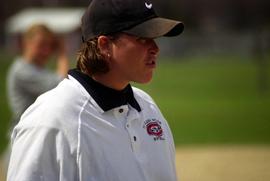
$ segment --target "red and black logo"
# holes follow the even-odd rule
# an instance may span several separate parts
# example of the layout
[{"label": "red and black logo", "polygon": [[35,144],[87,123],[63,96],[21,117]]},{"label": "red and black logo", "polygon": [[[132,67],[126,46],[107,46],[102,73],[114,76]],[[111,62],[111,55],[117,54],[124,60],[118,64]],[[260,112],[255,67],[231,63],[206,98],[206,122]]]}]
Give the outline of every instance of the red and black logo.
[{"label": "red and black logo", "polygon": [[144,124],[144,127],[149,135],[152,136],[153,136],[155,141],[158,140],[164,140],[163,134],[163,130],[161,126],[161,122],[155,119],[147,119]]}]

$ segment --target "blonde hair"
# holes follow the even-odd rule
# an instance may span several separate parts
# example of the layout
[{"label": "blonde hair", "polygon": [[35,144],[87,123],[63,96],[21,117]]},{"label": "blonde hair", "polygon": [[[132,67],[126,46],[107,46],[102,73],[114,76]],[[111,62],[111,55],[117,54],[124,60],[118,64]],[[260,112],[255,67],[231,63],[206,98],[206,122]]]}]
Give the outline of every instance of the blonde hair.
[{"label": "blonde hair", "polygon": [[78,52],[77,59],[77,69],[78,69],[84,73],[89,75],[91,76],[95,74],[104,74],[108,72],[109,71],[109,67],[108,63],[105,59],[104,57],[101,53],[98,47],[98,42],[97,38],[86,41],[82,43],[81,47]]},{"label": "blonde hair", "polygon": [[23,35],[23,39],[24,41],[27,40],[32,39],[35,35],[40,33],[47,37],[54,37],[54,34],[46,25],[42,24],[34,24],[28,28],[24,33]]}]

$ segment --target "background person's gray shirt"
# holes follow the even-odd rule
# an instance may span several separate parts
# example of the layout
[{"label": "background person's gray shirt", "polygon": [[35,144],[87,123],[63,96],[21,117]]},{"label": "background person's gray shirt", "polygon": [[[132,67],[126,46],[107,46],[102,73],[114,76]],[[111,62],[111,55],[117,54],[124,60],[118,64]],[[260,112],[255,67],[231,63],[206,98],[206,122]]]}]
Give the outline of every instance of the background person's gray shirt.
[{"label": "background person's gray shirt", "polygon": [[59,75],[46,69],[38,67],[25,61],[20,57],[15,60],[11,66],[8,73],[7,80],[7,85],[8,99],[12,113],[12,118],[11,129],[18,122],[21,115],[36,99],[39,95],[55,87],[63,78]]}]

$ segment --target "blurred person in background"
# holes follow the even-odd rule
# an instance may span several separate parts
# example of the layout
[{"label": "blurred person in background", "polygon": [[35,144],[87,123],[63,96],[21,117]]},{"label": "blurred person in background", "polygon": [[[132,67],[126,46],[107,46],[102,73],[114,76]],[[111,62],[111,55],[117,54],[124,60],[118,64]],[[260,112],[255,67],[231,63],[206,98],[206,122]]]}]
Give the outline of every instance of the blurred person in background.
[{"label": "blurred person in background", "polygon": [[[66,77],[69,68],[69,64],[63,39],[57,38],[55,34],[46,26],[43,24],[34,24],[28,28],[23,35],[22,40],[22,54],[14,60],[10,68],[7,77],[7,91],[8,99],[12,114],[12,117],[8,134],[10,134],[15,126],[18,122],[22,113],[34,102],[39,95],[55,87],[60,81]],[[57,66],[55,72],[47,69],[46,66],[49,62],[50,59],[55,53],[57,57]],[[3,156],[4,168],[6,171],[9,160],[10,152],[9,146]]]},{"label": "blurred person in background", "polygon": [[[16,125],[21,115],[36,99],[39,95],[55,87],[60,81],[66,77],[69,65],[63,40],[57,38],[53,32],[46,26],[42,24],[35,24],[30,27],[27,30],[23,35],[22,46],[22,55],[15,59],[9,70],[7,78],[7,86],[8,98],[12,113],[11,131],[13,129],[14,125]],[[57,67],[55,72],[49,70],[45,67],[49,62],[51,56],[56,53],[57,55]]]}]

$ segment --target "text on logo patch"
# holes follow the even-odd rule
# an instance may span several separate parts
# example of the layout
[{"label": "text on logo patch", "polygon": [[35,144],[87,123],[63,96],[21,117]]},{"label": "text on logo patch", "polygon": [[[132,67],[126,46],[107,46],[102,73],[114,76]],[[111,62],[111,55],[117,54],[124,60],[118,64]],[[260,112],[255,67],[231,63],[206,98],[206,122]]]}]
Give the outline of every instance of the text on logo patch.
[{"label": "text on logo patch", "polygon": [[143,126],[146,130],[148,134],[148,135],[153,136],[153,137],[155,141],[160,140],[165,140],[165,138],[163,136],[163,130],[161,126],[161,122],[156,119],[148,119],[144,122],[144,126]]}]

